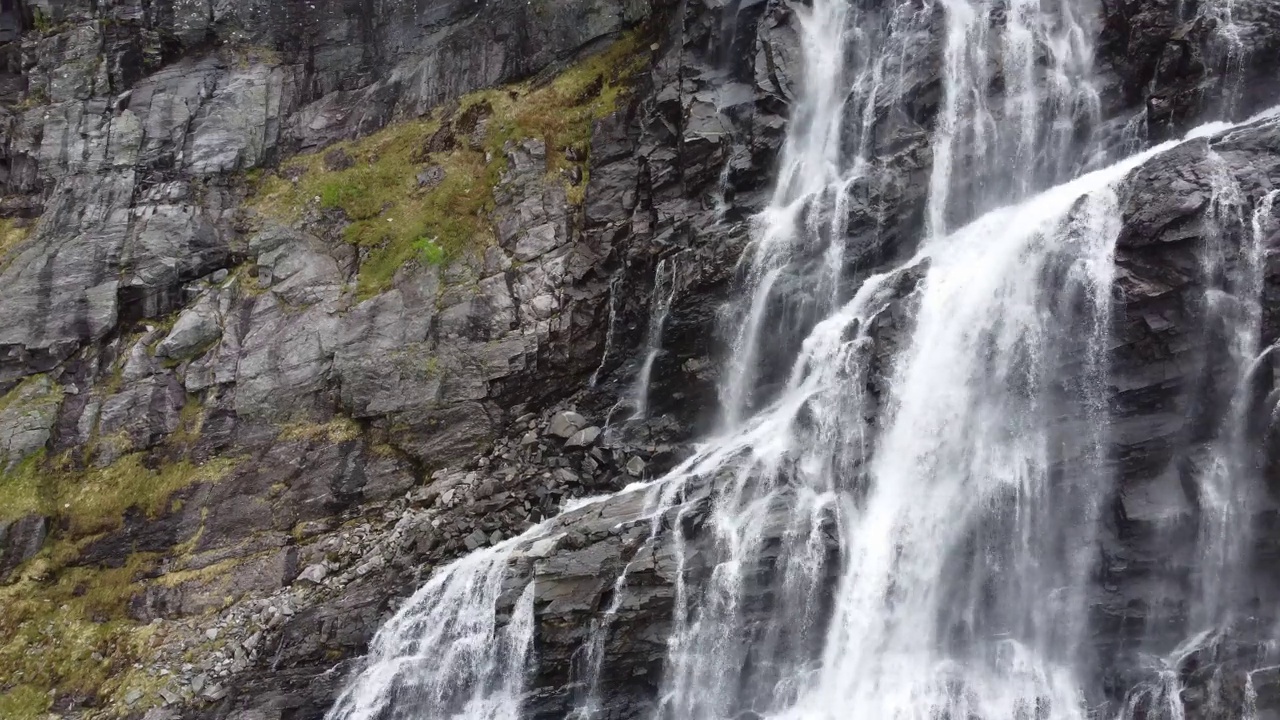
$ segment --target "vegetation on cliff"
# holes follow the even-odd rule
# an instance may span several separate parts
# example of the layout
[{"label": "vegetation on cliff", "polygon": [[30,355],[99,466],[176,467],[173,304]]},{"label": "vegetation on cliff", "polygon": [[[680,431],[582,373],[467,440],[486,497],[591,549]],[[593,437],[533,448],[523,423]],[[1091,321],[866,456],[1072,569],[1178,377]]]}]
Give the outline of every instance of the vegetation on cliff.
[{"label": "vegetation on cliff", "polygon": [[[125,708],[124,697],[156,699],[155,679],[148,674],[145,659],[159,628],[136,621],[129,613],[129,602],[142,589],[142,580],[155,575],[159,554],[133,552],[112,567],[82,563],[83,548],[119,529],[127,512],[134,509],[154,518],[171,510],[175,492],[197,483],[218,481],[236,462],[225,457],[198,466],[186,461],[166,461],[140,453],[126,454],[103,466],[76,467],[68,454],[50,460],[42,450],[0,473],[0,522],[35,514],[51,519],[52,533],[42,550],[0,584],[0,716],[8,720],[39,719],[60,698]],[[0,400],[8,410],[35,381],[27,381]]]},{"label": "vegetation on cliff", "polygon": [[451,107],[439,109],[429,117],[398,122],[370,136],[290,159],[274,172],[259,178],[250,205],[264,214],[286,222],[300,222],[308,206],[341,211],[347,220],[343,239],[363,249],[357,291],[365,298],[390,288],[396,271],[409,261],[441,264],[492,243],[493,193],[507,167],[506,143],[536,137],[547,143],[547,174],[564,180],[571,199],[581,203],[587,179],[586,167],[592,123],[616,110],[622,98],[648,59],[641,33],[631,33],[598,54],[587,58],[546,81],[536,80],[470,94]]},{"label": "vegetation on cliff", "polygon": [[[121,543],[123,556],[103,561],[91,547],[119,542],[127,515],[161,518],[179,511],[186,487],[219,481],[237,462],[231,458],[198,464],[183,458],[199,432],[203,413],[199,398],[187,397],[179,426],[158,449],[134,453],[129,442],[92,433],[94,451],[41,451],[9,464],[0,456],[0,522],[38,515],[48,519],[48,537],[39,553],[0,580],[0,705],[0,718],[37,719],[61,707],[89,708],[89,717],[117,718],[159,704],[168,679],[153,675],[153,659],[178,636],[168,620],[145,622],[138,606],[151,587],[189,582],[210,586],[216,604],[223,596],[217,579],[202,576],[250,559],[239,555],[211,565],[190,561],[201,532],[162,552],[139,552],[132,542]],[[386,290],[405,263],[446,264],[488,247],[494,239],[495,190],[506,172],[509,143],[537,137],[547,145],[547,181],[564,183],[572,202],[581,203],[585,190],[592,123],[616,110],[630,83],[648,61],[647,43],[638,32],[552,76],[471,94],[425,117],[397,122],[375,134],[287,160],[275,171],[256,175],[249,204],[263,215],[287,223],[335,220],[344,240],[361,250],[357,294],[365,297]],[[52,375],[31,378],[0,398],[0,411],[28,412],[28,405],[49,399],[55,413],[64,396]],[[299,422],[280,427],[280,439],[340,442],[358,437],[361,429],[350,421],[337,420],[321,425]],[[27,235],[26,225],[0,220],[0,260]],[[123,366],[118,361],[93,391],[111,395],[120,390]]]}]

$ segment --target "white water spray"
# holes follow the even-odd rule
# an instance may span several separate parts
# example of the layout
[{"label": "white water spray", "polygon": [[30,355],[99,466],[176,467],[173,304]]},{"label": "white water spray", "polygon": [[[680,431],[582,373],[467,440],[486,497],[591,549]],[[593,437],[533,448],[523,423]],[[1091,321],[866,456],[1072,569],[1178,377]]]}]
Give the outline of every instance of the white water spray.
[{"label": "white water spray", "polygon": [[[664,720],[725,720],[732,718],[911,720],[1081,720],[1088,716],[1080,656],[1099,505],[1110,481],[1103,448],[1114,242],[1121,225],[1115,187],[1129,172],[1169,144],[1036,194],[1075,171],[1059,162],[1077,136],[1068,125],[1097,112],[1088,78],[1090,55],[1078,7],[1016,0],[998,43],[992,43],[991,2],[940,0],[947,21],[943,108],[935,135],[926,241],[911,260],[866,279],[849,298],[842,290],[846,190],[866,171],[875,103],[892,93],[907,58],[865,50],[878,44],[844,1],[817,0],[801,14],[804,73],[772,203],[756,220],[722,393],[723,429],[676,469],[646,488],[653,536],[675,559],[675,610],[656,716]],[[534,608],[527,588],[504,626],[501,583],[515,543],[528,543],[541,529],[465,559],[438,574],[378,636],[370,662],[329,715],[332,720],[432,717],[507,720],[517,715]],[[769,357],[779,298],[807,307],[807,335],[791,357]],[[626,574],[616,580],[614,600],[586,649],[589,693],[576,714],[595,718],[607,628],[625,587]],[[1000,123],[986,96],[992,47],[1011,74]],[[888,33],[928,26],[928,14],[896,9],[886,24]],[[476,652],[428,668],[423,659],[459,641]],[[769,396],[755,396],[766,359],[781,365],[781,377]],[[855,134],[858,158],[841,161],[845,131]],[[1051,48],[1048,72],[1027,59],[1041,47]],[[705,512],[697,535],[686,535],[686,519]],[[694,555],[711,559],[703,575],[692,577]],[[685,500],[710,492],[707,510]]]}]

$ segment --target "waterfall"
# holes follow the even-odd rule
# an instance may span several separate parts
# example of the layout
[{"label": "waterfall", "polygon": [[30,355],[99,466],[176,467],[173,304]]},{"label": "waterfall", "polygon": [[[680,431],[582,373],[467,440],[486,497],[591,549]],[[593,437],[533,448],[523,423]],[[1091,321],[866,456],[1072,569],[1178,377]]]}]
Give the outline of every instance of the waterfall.
[{"label": "waterfall", "polygon": [[[1259,500],[1249,492],[1258,487],[1257,464],[1249,447],[1246,424],[1251,401],[1250,375],[1261,348],[1264,233],[1274,193],[1267,195],[1246,221],[1247,206],[1242,191],[1215,154],[1214,191],[1210,201],[1211,239],[1201,252],[1201,272],[1205,279],[1204,304],[1209,333],[1224,340],[1222,356],[1208,359],[1214,381],[1222,387],[1209,389],[1227,397],[1223,412],[1209,421],[1212,428],[1200,470],[1196,475],[1201,521],[1197,566],[1202,577],[1191,621],[1194,630],[1206,630],[1230,621],[1229,599],[1238,585],[1236,576],[1251,537],[1248,508]],[[1228,238],[1244,236],[1250,240],[1239,244],[1245,249],[1233,266],[1227,246]]]},{"label": "waterfall", "polygon": [[[814,233],[797,232],[805,222],[805,210],[828,194],[828,190],[843,184],[840,145],[844,121],[848,74],[844,66],[850,24],[848,3],[821,1],[806,10],[796,9],[802,30],[803,92],[794,109],[770,206],[753,223],[753,245],[748,253],[750,265],[745,286],[750,299],[745,314],[735,313],[737,327],[721,393],[724,428],[735,428],[750,408],[752,390],[759,376],[760,342],[776,287],[791,260],[805,250]],[[823,267],[822,276],[829,284],[841,268],[829,266]],[[822,315],[829,309],[825,304],[813,308],[809,314]],[[810,214],[810,222],[822,222],[820,213]],[[831,244],[842,244],[842,240],[833,232]]]},{"label": "waterfall", "polygon": [[500,606],[507,566],[522,537],[475,552],[435,574],[375,635],[365,667],[348,685],[326,717],[333,718],[409,720],[427,716],[441,718],[487,718],[491,720],[518,720],[524,684],[525,666],[533,635],[533,585],[525,586],[504,625]]},{"label": "waterfall", "polygon": [[[727,313],[731,353],[723,365],[719,430],[666,476],[625,492],[644,492],[650,543],[674,557],[674,607],[654,719],[1080,720],[1093,716],[1084,640],[1103,503],[1113,485],[1107,454],[1107,388],[1120,182],[1143,163],[1179,143],[1173,140],[1079,176],[1100,104],[1092,79],[1089,16],[1075,2],[940,0],[921,9],[903,2],[872,22],[860,3],[814,0],[798,13],[803,70],[771,202],[752,222],[750,247],[741,260],[740,294]],[[441,569],[376,636],[370,656],[327,716],[332,720],[438,717],[504,720],[517,719],[534,622],[536,588],[504,588],[508,567],[545,534],[545,525]],[[849,188],[871,172],[879,107],[892,102],[911,59],[889,49],[894,35],[925,30],[940,16],[942,83],[922,241],[910,258],[851,283],[843,252]],[[1236,551],[1224,532],[1240,513],[1238,461],[1244,433],[1245,387],[1260,349],[1262,243],[1275,193],[1252,212],[1225,174],[1213,199],[1215,221],[1254,233],[1244,266],[1224,273],[1225,259],[1209,246],[1201,259],[1205,276],[1232,278],[1208,289],[1207,314],[1234,331],[1221,360],[1236,393],[1208,446],[1211,470],[1198,479],[1206,502],[1201,547],[1223,563]],[[629,564],[581,651],[577,718],[603,717],[605,637],[622,602]],[[655,269],[649,335],[636,398],[641,409],[675,284],[675,267],[662,260]],[[1125,706],[1178,705],[1177,674],[1164,671]],[[995,66],[1002,69],[1002,103],[988,98]],[[1205,600],[1206,623],[1220,622],[1221,611]],[[1197,137],[1228,128],[1221,124],[1197,131]]]},{"label": "waterfall", "polygon": [[617,301],[618,289],[622,282],[622,275],[618,274],[609,282],[608,299],[608,316],[605,342],[600,362],[588,380],[588,387],[595,387],[598,383],[601,372],[605,369],[611,351],[613,347],[617,318]]},{"label": "waterfall", "polygon": [[[893,101],[913,60],[893,43],[928,30],[934,12],[896,3],[885,20],[855,4],[833,0],[818,0],[807,10],[797,8],[802,32],[803,87],[795,105],[771,203],[753,221],[753,244],[746,256],[745,301],[729,312],[734,333],[721,391],[723,427],[732,429],[760,400],[753,396],[762,374],[761,338],[792,325],[807,329],[838,305],[844,264],[845,226],[850,188],[872,171],[873,142],[884,104]],[[1068,177],[1080,165],[1066,160],[1097,123],[1101,104],[1092,76],[1092,33],[1075,2],[1017,0],[1004,9],[989,0],[936,0],[944,17],[943,100],[934,134],[927,228],[929,236],[943,236],[952,220],[964,221]],[[1000,12],[1007,20],[999,45],[1003,80],[1009,88],[1004,109],[992,108],[985,91],[996,79],[996,64],[988,54],[992,29]],[[1047,50],[1049,65],[1044,69],[1038,59]],[[788,310],[781,318],[771,316],[780,306]],[[851,157],[845,159],[842,148],[852,146]],[[816,270],[810,269],[812,256],[819,256]]]},{"label": "waterfall", "polygon": [[677,265],[675,257],[664,257],[658,262],[654,272],[653,287],[650,302],[650,314],[644,349],[644,358],[632,392],[632,419],[644,418],[648,414],[650,384],[653,366],[662,350],[662,341],[666,320],[677,289]]},{"label": "waterfall", "polygon": [[[1011,0],[1002,8],[1005,22],[999,43],[991,41],[997,4],[988,0],[940,0],[946,19],[943,58],[943,101],[934,135],[928,218],[929,235],[942,236],[955,218],[964,222],[991,208],[1026,196],[1029,192],[1061,180],[1078,168],[1064,161],[1098,122],[1100,111],[1099,94],[1092,77],[1092,29],[1086,25],[1077,3],[1039,0]],[[997,78],[997,67],[1006,87],[1003,108],[996,109],[987,90]],[[1049,66],[1040,68],[1042,50],[1047,50]],[[991,57],[991,46],[998,45],[998,58]],[[964,173],[962,182],[954,181],[957,170]]]}]

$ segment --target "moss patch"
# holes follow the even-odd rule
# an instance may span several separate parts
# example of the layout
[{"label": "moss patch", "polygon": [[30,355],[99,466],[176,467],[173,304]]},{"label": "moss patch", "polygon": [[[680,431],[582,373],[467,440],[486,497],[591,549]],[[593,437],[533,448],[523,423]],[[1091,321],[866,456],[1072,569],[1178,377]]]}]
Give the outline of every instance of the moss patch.
[{"label": "moss patch", "polygon": [[[151,675],[149,658],[162,627],[158,625],[141,625],[129,617],[129,602],[148,585],[194,578],[195,572],[154,579],[161,555],[157,553],[132,553],[116,568],[75,566],[84,546],[119,525],[126,510],[133,507],[154,516],[170,508],[172,493],[190,484],[216,480],[231,469],[235,460],[223,459],[198,466],[183,462],[147,468],[140,453],[125,456],[105,468],[72,470],[38,456],[27,459],[16,472],[0,477],[0,516],[39,512],[56,518],[57,534],[35,558],[17,570],[0,591],[0,695],[0,718],[22,720],[41,717],[58,697],[66,696],[93,708],[108,708],[107,714],[90,717],[115,717],[127,707],[126,696],[140,708],[156,704],[164,678]],[[166,554],[180,556],[192,548],[198,537]]]},{"label": "moss patch", "polygon": [[15,218],[0,218],[0,270],[7,264],[10,253],[18,247],[28,236],[34,226],[34,221],[28,221]]},{"label": "moss patch", "polygon": [[[390,289],[397,270],[408,262],[442,265],[468,252],[477,252],[492,242],[493,191],[506,167],[504,148],[507,142],[536,137],[546,141],[549,173],[556,174],[574,164],[583,167],[574,181],[565,180],[572,198],[581,203],[586,183],[585,171],[592,122],[614,112],[636,76],[648,63],[647,45],[636,32],[542,84],[530,82],[474,93],[462,99],[456,112],[392,124],[376,134],[287,161],[278,171],[255,179],[250,205],[264,214],[289,223],[301,220],[308,206],[341,210],[348,222],[344,230],[345,241],[367,249],[360,268],[357,294],[364,298]],[[420,184],[419,173],[428,172]]]},{"label": "moss patch", "polygon": [[12,688],[0,695],[0,717],[11,718],[18,720],[40,717],[47,709],[52,701],[49,695],[32,686],[26,685],[20,685]]},{"label": "moss patch", "polygon": [[98,569],[73,568],[57,573],[48,569],[55,552],[48,552],[28,566],[16,582],[0,588],[0,601],[5,609],[0,615],[0,717],[16,720],[41,717],[58,696],[69,695],[90,700],[90,704],[98,704],[118,693],[134,662],[141,662],[152,629],[126,619],[127,603],[139,586],[135,584],[153,567],[153,556],[138,554],[129,557],[122,568]]},{"label": "moss patch", "polygon": [[153,517],[164,510],[173,492],[196,483],[217,481],[234,466],[235,460],[222,458],[197,466],[186,461],[164,464],[154,469],[144,466],[142,453],[134,453],[120,458],[106,467],[76,471],[58,467],[55,463],[44,462],[43,453],[26,459],[11,472],[0,475],[0,519],[16,518],[31,513],[39,513],[61,520],[72,539],[119,528],[125,511],[135,507]]},{"label": "moss patch", "polygon": [[284,441],[325,439],[330,443],[339,443],[357,439],[360,435],[360,429],[354,420],[344,417],[338,417],[326,423],[293,422],[282,427],[279,436],[279,440]]},{"label": "moss patch", "polygon": [[55,390],[54,386],[47,376],[40,374],[26,377],[17,385],[0,397],[0,414],[13,410],[21,413],[33,405],[43,404],[51,396],[61,397],[61,389]]},{"label": "moss patch", "polygon": [[178,426],[172,434],[169,441],[176,447],[187,448],[194,446],[199,439],[202,431],[205,417],[204,406],[199,396],[188,395],[187,399],[180,411]]}]

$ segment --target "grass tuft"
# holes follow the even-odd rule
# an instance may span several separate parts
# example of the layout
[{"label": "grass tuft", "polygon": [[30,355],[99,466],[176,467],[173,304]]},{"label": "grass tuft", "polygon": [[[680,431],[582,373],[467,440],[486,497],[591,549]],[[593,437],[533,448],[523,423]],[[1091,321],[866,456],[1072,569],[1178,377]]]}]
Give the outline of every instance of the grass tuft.
[{"label": "grass tuft", "polygon": [[0,269],[4,268],[10,260],[10,256],[23,242],[29,235],[34,226],[34,221],[15,218],[0,218]]},{"label": "grass tuft", "polygon": [[[477,253],[493,241],[494,189],[506,169],[505,144],[535,137],[546,142],[548,176],[562,178],[574,203],[584,200],[589,142],[593,122],[615,111],[637,74],[649,63],[648,46],[636,32],[568,69],[544,84],[529,82],[477,92],[462,98],[455,113],[396,123],[365,138],[341,143],[288,161],[277,172],[253,178],[254,196],[249,204],[260,212],[285,222],[301,222],[308,207],[341,211],[347,221],[343,234],[346,242],[366,249],[359,272],[357,294],[364,298],[389,290],[399,269],[410,262],[441,266],[470,252]],[[431,177],[421,183],[418,176],[426,170]],[[575,165],[582,169],[576,175],[565,172]]]},{"label": "grass tuft", "polygon": [[356,439],[360,436],[360,428],[354,420],[346,417],[336,417],[328,422],[322,424],[303,421],[291,423],[282,427],[278,439],[284,441],[309,440],[313,441],[323,439],[335,444]]},{"label": "grass tuft", "polygon": [[118,693],[133,664],[144,659],[145,641],[151,630],[126,618],[128,604],[138,588],[137,582],[154,568],[154,557],[146,554],[132,554],[120,568],[69,568],[55,573],[47,567],[55,553],[47,552],[15,582],[0,587],[0,601],[5,609],[0,615],[0,717],[10,720],[42,718],[57,695],[70,695],[105,700]]}]

